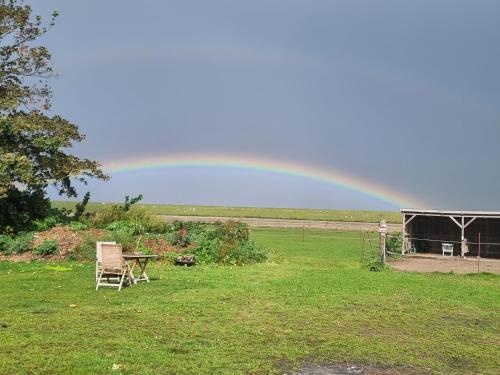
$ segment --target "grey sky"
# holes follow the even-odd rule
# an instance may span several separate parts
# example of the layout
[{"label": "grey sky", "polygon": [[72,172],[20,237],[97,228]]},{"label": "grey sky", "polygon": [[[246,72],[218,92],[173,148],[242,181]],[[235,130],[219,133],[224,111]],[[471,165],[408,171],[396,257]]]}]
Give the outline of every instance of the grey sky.
[{"label": "grey sky", "polygon": [[[34,8],[43,15],[56,8],[61,13],[56,26],[44,39],[53,54],[59,77],[54,83],[54,110],[79,125],[89,138],[77,150],[79,154],[105,162],[119,157],[157,153],[203,151],[236,152],[333,168],[382,184],[436,207],[483,209],[500,209],[500,146],[500,77],[498,71],[500,64],[500,1],[355,1],[256,0],[248,1],[43,1],[35,2]],[[124,194],[144,193],[148,202],[340,208],[398,208],[363,195],[318,182],[266,173],[191,168],[130,173],[114,176],[111,182],[90,184],[94,200],[121,200]]]}]

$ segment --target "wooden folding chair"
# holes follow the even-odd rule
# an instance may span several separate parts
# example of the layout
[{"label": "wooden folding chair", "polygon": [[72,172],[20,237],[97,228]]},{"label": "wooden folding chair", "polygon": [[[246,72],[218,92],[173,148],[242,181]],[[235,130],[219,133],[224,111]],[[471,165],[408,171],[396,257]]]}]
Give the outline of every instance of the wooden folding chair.
[{"label": "wooden folding chair", "polygon": [[96,282],[97,282],[100,270],[101,270],[102,256],[102,244],[107,245],[109,244],[114,245],[117,243],[113,241],[104,242],[102,241],[97,241],[96,244]]},{"label": "wooden folding chair", "polygon": [[[131,285],[130,274],[130,270],[128,264],[123,260],[122,251],[122,246],[115,244],[101,244],[101,267],[97,281],[96,290],[101,286],[117,287],[120,292],[126,277],[128,285]],[[109,282],[109,277],[117,277],[119,281],[119,284]],[[103,276],[107,278],[107,282],[102,281]]]}]

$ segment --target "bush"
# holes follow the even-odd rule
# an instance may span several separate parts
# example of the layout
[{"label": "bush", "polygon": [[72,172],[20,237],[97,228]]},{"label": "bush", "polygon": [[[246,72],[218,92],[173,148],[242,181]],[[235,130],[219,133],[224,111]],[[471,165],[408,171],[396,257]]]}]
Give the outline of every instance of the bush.
[{"label": "bush", "polygon": [[223,244],[221,240],[216,238],[212,239],[205,238],[207,239],[203,239],[193,251],[193,252],[196,257],[197,262],[202,263],[218,263],[220,258],[219,254],[219,250]]},{"label": "bush", "polygon": [[57,241],[53,240],[45,240],[33,250],[33,253],[37,255],[49,255],[57,253],[59,250]]},{"label": "bush", "polygon": [[171,244],[175,246],[186,247],[191,243],[191,239],[186,228],[182,227],[176,232],[170,235],[170,240]]},{"label": "bush", "polygon": [[98,212],[90,221],[91,225],[95,227],[111,230],[124,230],[137,235],[148,233],[165,233],[167,230],[167,225],[160,218],[144,209],[135,207],[125,212],[120,206],[115,205]]},{"label": "bush", "polygon": [[228,221],[223,223],[220,222],[216,223],[215,234],[217,237],[222,239],[223,241],[230,242],[246,243],[249,239],[249,229],[248,225],[240,222],[232,221]]},{"label": "bush", "polygon": [[390,234],[387,236],[386,243],[386,250],[391,253],[396,254],[401,254],[403,241],[402,234],[400,233],[396,233],[394,234]]},{"label": "bush", "polygon": [[8,235],[0,235],[0,251],[6,255],[15,254],[21,254],[26,252],[32,249],[33,237],[33,233],[27,232],[29,233],[21,233],[13,237]]},{"label": "bush", "polygon": [[221,263],[226,264],[237,265],[241,265],[253,263],[258,263],[266,261],[268,258],[267,249],[257,246],[252,240],[235,247],[224,256],[220,261]]},{"label": "bush", "polygon": [[118,205],[116,204],[105,208],[99,211],[92,217],[91,222],[94,227],[100,228],[104,228],[116,221],[135,221],[141,216],[143,222],[147,221],[152,225],[154,220],[156,226],[159,222],[155,217],[145,210],[132,210],[133,205],[142,200],[143,196],[140,195],[132,198],[126,197],[123,205]]},{"label": "bush", "polygon": [[49,214],[50,208],[50,202],[43,190],[29,191],[20,191],[16,189],[12,189],[7,191],[6,195],[0,198],[0,233],[11,234],[34,229],[33,221],[45,218]]},{"label": "bush", "polygon": [[263,262],[269,259],[269,252],[267,249],[257,246],[254,242],[249,240],[249,230],[246,224],[233,221],[229,221],[225,223],[217,223],[213,229],[210,229],[205,226],[203,231],[198,231],[195,235],[197,245],[193,252],[196,256],[197,262],[204,263],[216,263],[230,265],[241,265],[259,262]]},{"label": "bush", "polygon": [[35,230],[38,231],[45,231],[61,223],[56,216],[49,216],[45,218],[40,220],[37,220],[33,223],[35,223]]},{"label": "bush", "polygon": [[88,229],[88,225],[84,223],[78,221],[74,221],[69,224],[69,227],[74,231],[81,231],[86,230]]},{"label": "bush", "polygon": [[85,260],[90,261],[96,259],[96,243],[97,239],[92,237],[88,237],[83,239],[81,243],[74,249],[74,251],[68,254],[68,260],[77,261],[83,261]]},{"label": "bush", "polygon": [[[137,247],[140,240],[136,240],[136,239],[130,232],[124,231],[112,231],[109,235],[105,237],[102,241],[114,241],[118,244],[122,245],[123,251],[130,252],[135,251]],[[95,242],[94,244],[94,253],[95,251]]]}]

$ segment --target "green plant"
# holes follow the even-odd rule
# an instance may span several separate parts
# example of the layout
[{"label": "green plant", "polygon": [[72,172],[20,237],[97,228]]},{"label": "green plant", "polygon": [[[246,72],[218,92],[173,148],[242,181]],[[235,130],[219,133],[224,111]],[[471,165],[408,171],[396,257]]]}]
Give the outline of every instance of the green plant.
[{"label": "green plant", "polygon": [[11,236],[7,235],[0,235],[0,253],[9,254],[10,254],[12,240]]},{"label": "green plant", "polygon": [[49,239],[45,240],[33,250],[33,253],[37,255],[49,255],[57,253],[59,250],[57,241],[53,240],[47,240]]},{"label": "green plant", "polygon": [[139,245],[135,251],[136,251],[142,254],[147,255],[153,255],[154,253],[151,248],[144,246],[140,244]]},{"label": "green plant", "polygon": [[70,223],[69,226],[73,231],[82,231],[88,229],[88,225],[82,222],[76,221],[74,221]]},{"label": "green plant", "polygon": [[76,204],[75,207],[75,211],[74,218],[75,220],[79,220],[81,218],[85,211],[87,206],[90,199],[90,192],[87,192],[82,200],[82,202]]},{"label": "green plant", "polygon": [[191,242],[191,240],[187,230],[185,227],[181,227],[178,231],[170,235],[170,241],[174,246],[187,247]]},{"label": "green plant", "polygon": [[128,196],[125,197],[125,201],[123,206],[121,206],[124,212],[125,212],[129,211],[132,206],[137,203],[143,199],[143,195],[141,194],[138,195],[138,196],[131,198]]},{"label": "green plant", "polygon": [[34,221],[36,231],[44,231],[49,229],[59,224],[60,224],[60,220],[58,220],[58,218],[54,216],[49,216],[42,219]]},{"label": "green plant", "polygon": [[43,22],[41,16],[34,14],[32,7],[19,0],[0,1],[0,4],[0,99],[0,229],[3,233],[8,226],[14,233],[32,229],[33,220],[44,218],[48,213],[49,205],[45,189],[50,185],[54,186],[60,194],[72,197],[77,196],[74,181],[86,182],[88,178],[108,179],[97,162],[69,153],[72,147],[85,139],[78,127],[51,110],[52,92],[48,81],[55,76],[53,69],[52,56],[47,47],[43,45],[43,37],[54,24],[58,12],[53,12],[48,22]]},{"label": "green plant", "polygon": [[113,231],[102,239],[104,241],[114,241],[117,243],[122,245],[124,251],[128,252],[135,251],[137,244],[135,237],[130,232],[126,231]]},{"label": "green plant", "polygon": [[28,251],[32,249],[33,243],[33,233],[29,232],[25,232],[27,233],[21,233],[14,237],[11,246],[11,252],[17,254],[21,254]]},{"label": "green plant", "polygon": [[0,235],[0,252],[1,252],[7,255],[14,254],[21,254],[32,249],[33,234],[28,232],[29,233],[21,233],[17,235],[13,236],[7,235]]},{"label": "green plant", "polygon": [[234,247],[230,247],[230,251],[225,254],[223,258],[220,259],[220,263],[226,264],[237,265],[243,265],[247,264],[265,262],[268,258],[268,254],[266,249],[262,247],[257,245],[253,241],[249,241]]},{"label": "green plant", "polygon": [[34,229],[34,221],[43,219],[50,214],[50,202],[45,196],[44,191],[26,191],[10,190],[6,195],[0,198],[0,233],[7,234],[13,234]]},{"label": "green plant", "polygon": [[386,244],[386,249],[389,253],[396,254],[401,254],[403,241],[402,234],[400,232],[396,233],[387,235]]},{"label": "green plant", "polygon": [[225,241],[229,242],[233,242],[244,243],[248,241],[249,237],[249,228],[247,224],[235,221],[230,220],[222,223],[220,222],[216,223],[215,231],[215,235]]},{"label": "green plant", "polygon": [[107,230],[111,231],[115,231],[127,232],[131,234],[135,234],[135,229],[134,224],[128,221],[123,220],[119,220],[109,224],[106,228]]},{"label": "green plant", "polygon": [[220,259],[219,254],[219,250],[223,244],[222,240],[215,238],[210,239],[208,238],[204,238],[198,243],[196,248],[192,252],[196,255],[197,262],[202,263],[218,263],[219,259]]},{"label": "green plant", "polygon": [[373,272],[377,272],[382,271],[387,269],[387,266],[383,264],[379,256],[377,255],[368,255],[363,259],[361,263],[361,267],[368,270]]}]

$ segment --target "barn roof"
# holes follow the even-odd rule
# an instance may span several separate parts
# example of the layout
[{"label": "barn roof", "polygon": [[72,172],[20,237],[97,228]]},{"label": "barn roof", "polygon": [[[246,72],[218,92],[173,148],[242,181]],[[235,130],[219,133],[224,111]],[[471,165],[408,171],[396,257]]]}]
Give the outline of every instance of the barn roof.
[{"label": "barn roof", "polygon": [[424,209],[417,209],[405,208],[400,210],[404,214],[418,215],[427,216],[453,216],[476,217],[481,217],[500,218],[500,211],[477,211],[455,210],[446,210]]}]

